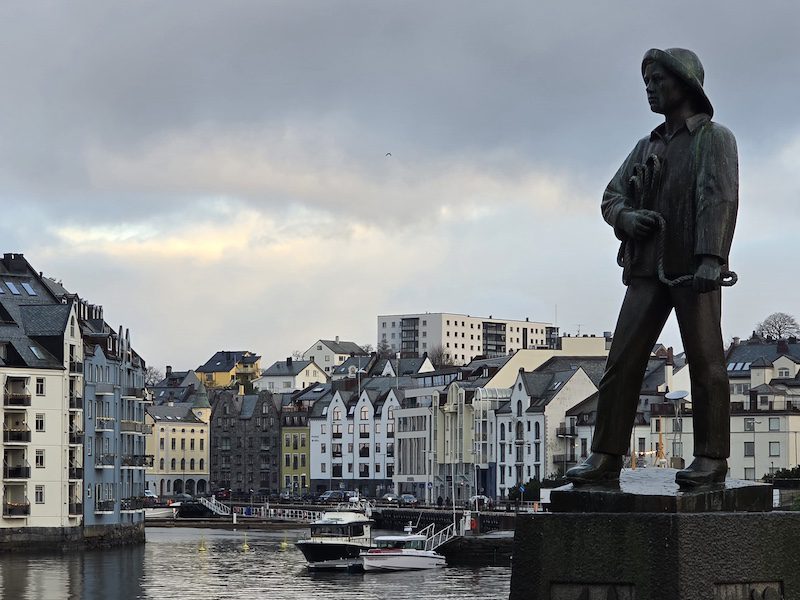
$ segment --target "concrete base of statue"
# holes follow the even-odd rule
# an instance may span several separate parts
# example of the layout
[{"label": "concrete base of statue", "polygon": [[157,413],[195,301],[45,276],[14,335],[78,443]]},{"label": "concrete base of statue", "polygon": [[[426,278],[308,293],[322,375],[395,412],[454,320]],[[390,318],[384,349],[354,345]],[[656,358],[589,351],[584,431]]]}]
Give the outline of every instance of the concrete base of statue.
[{"label": "concrete base of statue", "polygon": [[800,513],[772,512],[772,486],[734,480],[711,488],[682,493],[674,483],[675,469],[647,469],[623,472],[618,489],[565,486],[551,492],[551,513],[522,515],[517,519],[512,565],[511,600],[750,600],[800,599],[800,553],[796,549],[800,535]]}]

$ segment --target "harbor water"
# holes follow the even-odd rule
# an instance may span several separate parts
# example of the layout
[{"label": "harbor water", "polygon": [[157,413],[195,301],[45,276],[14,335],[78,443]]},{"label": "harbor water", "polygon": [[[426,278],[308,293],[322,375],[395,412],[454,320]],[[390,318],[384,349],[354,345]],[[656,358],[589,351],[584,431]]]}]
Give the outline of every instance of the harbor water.
[{"label": "harbor water", "polygon": [[[453,567],[428,571],[393,573],[312,573],[307,571],[302,555],[291,543],[305,532],[301,529],[263,532],[241,531],[171,528],[147,528],[147,544],[136,547],[59,554],[3,555],[0,559],[0,598],[20,600],[101,599],[242,599],[419,600],[424,598],[476,600],[505,600],[509,596],[510,567],[463,568]],[[250,550],[242,551],[245,541]]]}]

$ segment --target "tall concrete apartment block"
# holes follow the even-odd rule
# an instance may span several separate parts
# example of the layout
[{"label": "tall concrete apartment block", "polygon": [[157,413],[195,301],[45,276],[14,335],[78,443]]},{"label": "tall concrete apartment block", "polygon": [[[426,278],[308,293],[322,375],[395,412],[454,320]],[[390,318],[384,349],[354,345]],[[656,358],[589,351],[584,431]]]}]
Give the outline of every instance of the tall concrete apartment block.
[{"label": "tall concrete apartment block", "polygon": [[399,352],[402,358],[417,357],[438,347],[457,364],[466,364],[477,356],[492,357],[507,355],[521,349],[540,348],[556,348],[558,336],[558,328],[547,322],[503,319],[475,316],[453,313],[421,313],[411,314],[379,315],[377,319],[377,346],[388,346],[393,352]]}]

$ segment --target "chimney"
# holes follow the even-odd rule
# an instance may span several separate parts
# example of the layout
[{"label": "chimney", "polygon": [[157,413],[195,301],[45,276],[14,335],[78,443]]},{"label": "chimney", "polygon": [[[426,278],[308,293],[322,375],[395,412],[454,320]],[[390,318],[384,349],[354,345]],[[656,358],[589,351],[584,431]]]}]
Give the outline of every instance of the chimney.
[{"label": "chimney", "polygon": [[778,354],[787,354],[789,353],[789,349],[787,341],[783,339],[777,341],[777,350]]},{"label": "chimney", "polygon": [[244,385],[240,384],[238,387],[238,395],[240,396],[244,396],[245,394]]},{"label": "chimney", "polygon": [[740,343],[740,338],[738,337],[733,337],[732,341],[732,345],[734,346],[738,346]]},{"label": "chimney", "polygon": [[171,365],[167,365],[166,368],[166,375],[168,376],[172,374],[172,367]]},{"label": "chimney", "polygon": [[26,273],[26,262],[22,253],[4,253],[2,261],[10,273]]},{"label": "chimney", "polygon": [[287,357],[286,362],[286,364],[287,368],[291,368],[292,364],[292,357]]},{"label": "chimney", "polygon": [[335,341],[338,345],[339,341],[339,336],[337,336],[339,335],[335,336]]}]

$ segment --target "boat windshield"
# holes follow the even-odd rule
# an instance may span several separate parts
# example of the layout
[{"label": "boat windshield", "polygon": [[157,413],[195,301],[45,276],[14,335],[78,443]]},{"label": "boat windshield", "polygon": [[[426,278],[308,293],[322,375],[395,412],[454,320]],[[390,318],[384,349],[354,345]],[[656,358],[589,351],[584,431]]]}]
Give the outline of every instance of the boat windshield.
[{"label": "boat windshield", "polygon": [[364,526],[361,524],[344,524],[340,525],[336,524],[320,524],[316,525],[311,525],[311,535],[314,537],[339,537],[364,536]]},{"label": "boat windshield", "polygon": [[406,549],[425,550],[425,540],[419,539],[399,539],[396,538],[392,539],[377,539],[376,544],[378,548],[389,549]]}]

